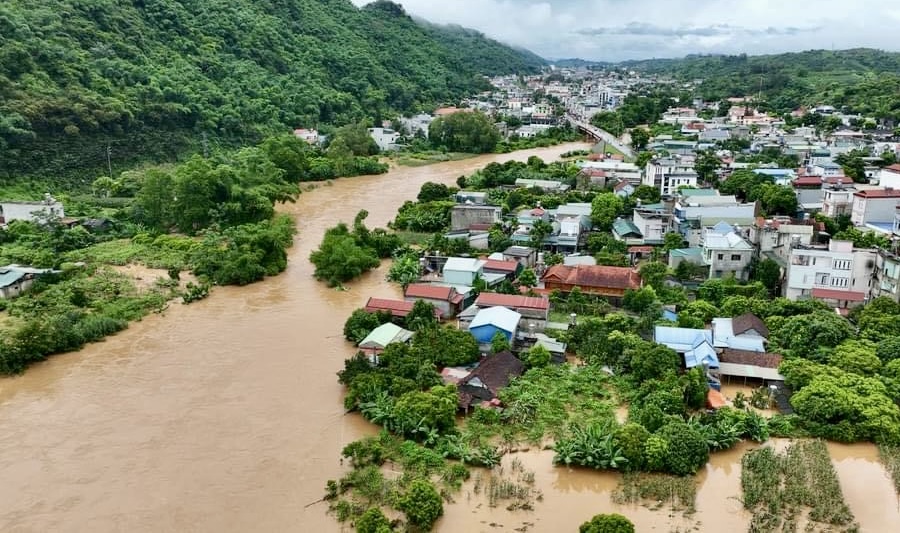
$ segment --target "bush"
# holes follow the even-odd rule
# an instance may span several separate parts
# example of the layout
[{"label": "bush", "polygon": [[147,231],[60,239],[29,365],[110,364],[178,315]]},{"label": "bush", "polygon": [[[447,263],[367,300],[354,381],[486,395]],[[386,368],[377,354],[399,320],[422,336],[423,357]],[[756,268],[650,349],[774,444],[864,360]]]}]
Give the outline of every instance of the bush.
[{"label": "bush", "polygon": [[440,495],[432,483],[419,479],[411,483],[407,492],[399,501],[399,509],[405,513],[410,524],[426,531],[430,530],[435,522],[443,513],[443,503]]},{"label": "bush", "polygon": [[594,516],[591,520],[582,524],[579,528],[579,533],[634,533],[635,529],[633,523],[625,517],[619,514],[599,514]]},{"label": "bush", "polygon": [[390,533],[392,530],[390,523],[378,507],[372,507],[367,510],[355,523],[357,533]]},{"label": "bush", "polygon": [[676,475],[689,475],[695,473],[709,461],[709,449],[703,435],[693,427],[683,422],[671,422],[660,429],[657,435],[665,439],[667,446],[667,454],[665,458],[665,469],[669,472]]}]

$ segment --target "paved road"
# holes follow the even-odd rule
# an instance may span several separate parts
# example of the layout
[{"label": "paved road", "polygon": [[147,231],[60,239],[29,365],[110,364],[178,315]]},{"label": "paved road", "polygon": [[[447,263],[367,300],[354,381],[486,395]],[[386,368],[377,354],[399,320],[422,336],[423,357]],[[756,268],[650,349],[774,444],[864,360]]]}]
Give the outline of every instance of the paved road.
[{"label": "paved road", "polygon": [[580,121],[572,115],[568,115],[569,121],[576,127],[588,132],[598,140],[602,140],[613,146],[627,156],[631,158],[635,157],[634,153],[630,146],[627,145],[608,132],[598,128],[588,123]]}]

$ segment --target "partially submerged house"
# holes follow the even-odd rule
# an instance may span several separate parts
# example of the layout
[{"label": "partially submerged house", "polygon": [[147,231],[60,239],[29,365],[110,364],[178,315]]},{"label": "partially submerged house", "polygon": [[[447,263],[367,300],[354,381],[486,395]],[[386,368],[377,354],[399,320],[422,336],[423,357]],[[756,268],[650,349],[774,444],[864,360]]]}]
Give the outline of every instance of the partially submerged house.
[{"label": "partially submerged house", "polygon": [[720,375],[727,378],[736,377],[743,378],[745,382],[748,378],[766,381],[783,382],[784,378],[777,370],[783,359],[781,355],[767,352],[762,352],[725,348],[719,356],[719,367],[718,371]]},{"label": "partially submerged house", "polygon": [[370,361],[374,364],[378,364],[378,355],[382,353],[389,344],[396,343],[407,343],[413,336],[413,332],[400,327],[392,323],[386,323],[377,327],[359,343],[358,347],[364,354],[368,356]]},{"label": "partially submerged house", "polygon": [[509,385],[512,379],[521,375],[525,369],[524,364],[509,351],[505,351],[485,357],[478,366],[467,376],[459,380],[458,385],[459,403],[460,407],[467,410],[474,402],[495,402],[501,389]]},{"label": "partially submerged house", "polygon": [[58,272],[51,269],[42,269],[27,267],[12,264],[5,266],[0,266],[0,298],[5,299],[15,298],[30,288],[36,278],[44,274]]},{"label": "partially submerged house", "polygon": [[519,326],[524,332],[533,329],[537,331],[544,331],[548,319],[550,306],[548,297],[533,297],[484,292],[477,297],[474,304],[479,310],[499,306],[505,307],[519,313],[521,317]]},{"label": "partially submerged house", "polygon": [[[415,301],[407,301],[370,297],[365,306],[364,310],[369,313],[386,312],[390,312],[394,318],[405,318],[411,311],[414,305]],[[442,310],[435,308],[435,315],[439,320],[443,317]]]}]

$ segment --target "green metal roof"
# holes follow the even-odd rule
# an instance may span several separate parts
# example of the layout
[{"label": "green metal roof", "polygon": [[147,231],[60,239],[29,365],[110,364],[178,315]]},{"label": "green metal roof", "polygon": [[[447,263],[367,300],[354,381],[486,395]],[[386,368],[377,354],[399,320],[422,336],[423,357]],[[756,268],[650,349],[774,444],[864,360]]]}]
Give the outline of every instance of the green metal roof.
[{"label": "green metal roof", "polygon": [[621,236],[632,234],[643,235],[637,227],[633,222],[625,220],[616,220],[613,225],[613,231]]},{"label": "green metal roof", "polygon": [[359,348],[383,348],[389,344],[395,342],[405,342],[412,336],[412,332],[404,329],[392,323],[386,323],[376,328],[364,339],[359,344]]},{"label": "green metal roof", "polygon": [[679,193],[683,196],[688,197],[713,196],[717,196],[719,192],[715,189],[707,188],[694,189],[687,188],[679,190]]},{"label": "green metal roof", "polygon": [[682,249],[676,249],[669,252],[671,256],[684,257],[688,258],[691,257],[702,257],[704,251],[700,248],[686,248]]}]

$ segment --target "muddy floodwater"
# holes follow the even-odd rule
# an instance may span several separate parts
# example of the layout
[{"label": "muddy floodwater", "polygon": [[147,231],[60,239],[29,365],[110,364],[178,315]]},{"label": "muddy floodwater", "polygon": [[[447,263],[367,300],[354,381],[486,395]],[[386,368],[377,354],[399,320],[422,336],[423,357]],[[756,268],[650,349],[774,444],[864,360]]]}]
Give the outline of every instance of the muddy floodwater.
[{"label": "muddy floodwater", "polygon": [[[400,290],[384,281],[385,269],[374,270],[342,293],[315,282],[307,258],[327,228],[341,220],[350,222],[359,209],[369,210],[369,226],[384,226],[404,200],[414,199],[422,182],[439,181],[449,184],[492,161],[523,160],[534,154],[549,160],[582,144],[567,145],[412,168],[396,168],[386,175],[340,180],[308,192],[282,209],[296,216],[299,231],[286,273],[253,286],[216,288],[210,298],[188,306],[172,305],[164,314],[148,317],[122,333],[75,353],[56,356],[19,376],[0,380],[0,532],[93,531],[205,531],[223,532],[340,531],[339,525],[319,502],[326,480],[341,476],[339,453],[343,445],[377,430],[356,415],[345,415],[335,374],[353,350],[341,337],[343,321],[370,296],[398,296]],[[671,531],[682,519],[639,507],[621,508],[611,503],[610,492],[617,483],[616,475],[551,467],[551,451],[532,451],[516,455],[531,470],[544,497],[532,512],[506,512],[460,494],[436,528],[440,531],[512,531],[529,521],[529,531],[573,531],[593,514],[615,509],[632,517],[640,531]],[[849,503],[865,531],[897,531],[897,499],[872,446],[831,447]],[[740,456],[745,446],[715,457],[699,478],[697,513],[686,522],[704,531],[714,527],[742,531],[749,518],[738,503]]]}]

